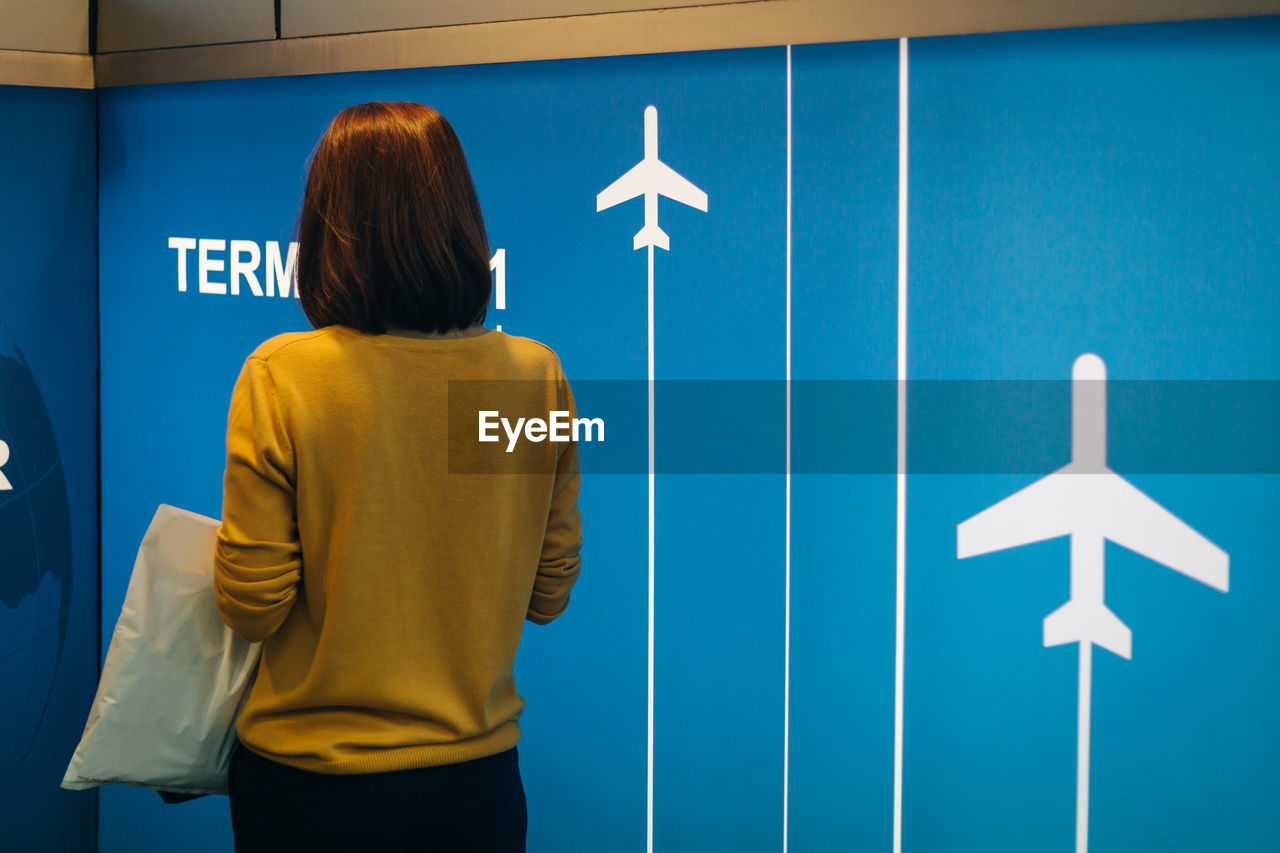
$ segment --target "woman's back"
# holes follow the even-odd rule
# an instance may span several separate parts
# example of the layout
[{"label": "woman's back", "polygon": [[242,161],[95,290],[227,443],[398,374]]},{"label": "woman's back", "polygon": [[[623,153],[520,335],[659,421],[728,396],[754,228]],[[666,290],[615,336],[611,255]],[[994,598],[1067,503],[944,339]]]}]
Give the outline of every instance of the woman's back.
[{"label": "woman's back", "polygon": [[217,555],[219,603],[226,621],[246,638],[266,639],[258,678],[239,718],[239,736],[252,750],[283,764],[322,773],[369,773],[466,761],[512,748],[519,739],[518,719],[524,704],[510,675],[524,620],[547,623],[563,610],[578,570],[577,454],[573,443],[524,444],[517,455],[505,456],[506,443],[478,443],[477,407],[515,412],[572,410],[572,398],[555,354],[537,342],[492,331],[472,337],[430,338],[367,334],[337,325],[271,338],[248,358],[232,396],[224,511]]},{"label": "woman's back", "polygon": [[490,254],[482,213],[461,143],[444,116],[420,103],[374,102],[345,108],[329,123],[311,158],[298,224],[297,295],[314,331],[272,337],[247,359],[231,396],[223,509],[215,557],[215,588],[224,621],[246,639],[264,642],[257,678],[236,723],[241,742],[230,764],[229,795],[238,852],[285,849],[523,851],[527,816],[516,746],[523,703],[511,675],[524,620],[545,623],[561,613],[580,568],[577,451],[573,442],[528,442],[511,452],[479,436],[481,411],[542,419],[574,405],[555,353],[538,343],[483,329],[491,293]]}]

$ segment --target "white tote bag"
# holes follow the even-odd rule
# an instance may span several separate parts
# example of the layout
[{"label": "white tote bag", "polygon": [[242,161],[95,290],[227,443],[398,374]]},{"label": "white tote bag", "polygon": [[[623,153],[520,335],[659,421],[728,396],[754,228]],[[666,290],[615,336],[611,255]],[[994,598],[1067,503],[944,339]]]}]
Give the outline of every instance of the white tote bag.
[{"label": "white tote bag", "polygon": [[235,744],[234,722],[256,672],[261,646],[243,640],[224,624],[217,609],[213,580],[213,560],[218,520],[162,504],[157,510],[139,549],[123,606],[110,643],[96,695],[82,738],[65,774],[61,787],[76,790],[114,783],[192,794],[226,794],[230,754]]}]

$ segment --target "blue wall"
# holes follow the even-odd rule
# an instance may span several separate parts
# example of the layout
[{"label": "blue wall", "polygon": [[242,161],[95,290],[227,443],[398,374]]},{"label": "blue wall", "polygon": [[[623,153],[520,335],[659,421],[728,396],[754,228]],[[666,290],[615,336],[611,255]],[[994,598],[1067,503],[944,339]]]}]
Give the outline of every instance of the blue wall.
[{"label": "blue wall", "polygon": [[[1067,379],[1076,356],[1089,351],[1103,357],[1113,380],[1214,380],[1214,401],[1235,395],[1228,387],[1252,380],[1266,435],[1275,435],[1274,381],[1280,372],[1280,27],[1271,20],[928,40],[912,44],[910,377],[918,380]],[[1106,603],[1133,631],[1133,659],[1094,651],[1090,850],[1273,850],[1280,842],[1273,802],[1280,789],[1280,745],[1272,735],[1280,688],[1274,678],[1280,643],[1270,612],[1280,590],[1274,555],[1280,545],[1280,489],[1274,466],[1240,469],[1224,446],[1216,467],[1197,475],[1171,458],[1157,473],[1112,454],[1117,471],[1230,554],[1230,591],[1225,595],[1112,544],[1106,550]],[[904,848],[954,851],[1038,848],[1048,836],[1064,851],[1075,833],[1076,646],[1043,647],[1040,621],[1068,598],[1068,546],[1061,539],[957,562],[955,526],[1047,470],[913,478],[909,485]],[[1176,424],[1199,445],[1225,445],[1232,439],[1222,431],[1197,434],[1208,412],[1189,407],[1128,414],[1116,392],[1108,424],[1112,448]],[[971,431],[976,412],[949,425],[958,442],[988,448],[994,439]],[[1066,407],[1055,425],[1056,466],[1070,460]],[[1172,400],[1193,403],[1191,392],[1173,392]]]},{"label": "blue wall", "polygon": [[7,850],[94,850],[96,793],[64,791],[58,787],[80,737],[98,677],[97,299],[95,233],[95,95],[88,91],[0,87],[0,356],[0,440],[8,447],[8,459],[0,465],[0,644],[0,803],[0,843]]},{"label": "blue wall", "polygon": [[[292,297],[200,293],[194,250],[180,291],[174,237],[287,244],[296,217],[307,156],[332,114],[355,101],[427,101],[451,119],[469,155],[494,246],[507,252],[507,303],[489,322],[554,346],[573,381],[646,379],[646,253],[631,250],[641,203],[595,212],[595,195],[640,158],[643,108],[658,106],[660,157],[710,196],[706,213],[663,201],[659,218],[672,243],[655,261],[655,364],[659,380],[764,380],[742,473],[660,473],[656,495],[654,841],[660,850],[777,850],[783,842],[784,745],[789,763],[787,825],[792,849],[889,848],[893,824],[898,182],[898,45],[883,42],[794,48],[737,51],[124,88],[101,91],[99,219],[102,335],[103,639],[114,624],[139,538],[160,501],[218,515],[227,399],[243,358],[265,337],[308,327]],[[1278,380],[1280,28],[1274,19],[921,40],[910,42],[908,376],[914,380],[1065,380],[1077,354],[1097,351],[1117,378]],[[1275,708],[1272,560],[1280,489],[1273,476],[1163,476],[1133,480],[1232,555],[1232,589],[1225,596],[1117,548],[1108,550],[1108,603],[1135,632],[1134,660],[1095,655],[1093,849],[1272,850],[1280,831],[1265,802],[1280,792],[1267,722]],[[955,525],[1044,471],[911,474],[908,486],[903,830],[906,850],[1072,849],[1075,812],[1075,648],[1043,648],[1039,621],[1068,594],[1065,541],[957,562]],[[646,835],[647,519],[644,471],[593,470],[584,452],[584,573],[565,618],[526,634],[515,677],[528,702],[521,747],[533,850],[636,850]],[[149,791],[103,790],[100,841],[105,851],[225,850],[231,842],[226,800],[211,798],[167,808]],[[788,247],[790,251],[796,476],[791,479],[790,728],[784,731],[787,484],[782,474]],[[912,444],[979,448],[995,439],[961,417]],[[658,461],[680,455],[681,410],[662,404],[675,385],[659,388]],[[1112,432],[1121,437],[1145,425],[1114,416]],[[787,133],[792,145],[790,233],[787,218]],[[1068,453],[1066,422],[1044,440]]]}]

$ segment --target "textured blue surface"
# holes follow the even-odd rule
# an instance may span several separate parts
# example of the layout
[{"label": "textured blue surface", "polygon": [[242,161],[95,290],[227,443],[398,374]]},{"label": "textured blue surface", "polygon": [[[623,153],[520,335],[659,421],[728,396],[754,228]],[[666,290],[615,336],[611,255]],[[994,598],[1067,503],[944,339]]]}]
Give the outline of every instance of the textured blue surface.
[{"label": "textured blue surface", "polygon": [[[882,475],[795,475],[792,484],[791,708],[789,838],[793,851],[850,848],[888,850],[891,843],[892,803],[895,552],[895,479],[882,473],[895,471],[893,380],[896,376],[898,87],[898,44],[889,42],[793,48],[793,235],[792,272],[793,380],[825,382],[815,386],[822,397],[838,380],[860,389],[873,383],[879,390],[875,405],[816,410],[801,403],[808,386],[796,385],[793,401],[793,459],[843,455],[843,448],[855,446]],[[794,470],[822,470],[815,464]]]},{"label": "textured blue surface", "polygon": [[0,672],[6,696],[0,703],[0,847],[15,850],[91,850],[94,844],[96,796],[58,788],[83,728],[97,681],[97,512],[95,198],[95,104],[92,92],[0,86],[0,259],[0,438],[10,446],[3,472],[12,488],[0,492]]}]

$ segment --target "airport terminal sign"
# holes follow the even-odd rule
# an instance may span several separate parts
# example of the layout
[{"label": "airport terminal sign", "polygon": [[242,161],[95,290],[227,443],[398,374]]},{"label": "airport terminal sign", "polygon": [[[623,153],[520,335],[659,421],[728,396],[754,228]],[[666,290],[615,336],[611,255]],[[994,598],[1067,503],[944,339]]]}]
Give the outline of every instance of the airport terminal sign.
[{"label": "airport terminal sign", "polygon": [[[559,353],[583,418],[600,417],[629,452],[624,466],[594,469],[583,444],[584,569],[569,612],[546,630],[527,630],[515,678],[528,701],[521,752],[533,850],[1053,850],[1272,851],[1280,842],[1270,803],[1280,791],[1280,747],[1270,733],[1280,689],[1269,676],[1280,650],[1272,625],[1280,488],[1272,470],[1192,473],[1177,456],[1134,471],[1124,449],[1175,433],[1184,448],[1228,446],[1224,424],[1154,393],[1145,407],[1124,405],[1127,382],[1280,380],[1280,241],[1280,23],[1267,19],[123,88],[102,92],[101,275],[104,625],[113,624],[138,540],[158,502],[218,515],[228,394],[244,358],[266,337],[307,327],[292,287],[293,231],[309,152],[336,111],[368,99],[426,101],[449,117],[467,150],[494,248],[490,325],[543,341]],[[180,817],[138,791],[103,791],[101,850],[165,851],[178,831],[194,852],[230,844],[225,803],[191,802]],[[745,411],[745,435],[702,473],[681,433],[706,410]],[[1049,383],[1043,408],[1007,392],[1012,382]],[[605,389],[631,389],[606,407]],[[996,460],[977,470],[955,460]]]}]

